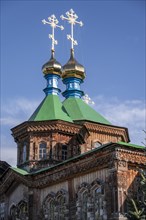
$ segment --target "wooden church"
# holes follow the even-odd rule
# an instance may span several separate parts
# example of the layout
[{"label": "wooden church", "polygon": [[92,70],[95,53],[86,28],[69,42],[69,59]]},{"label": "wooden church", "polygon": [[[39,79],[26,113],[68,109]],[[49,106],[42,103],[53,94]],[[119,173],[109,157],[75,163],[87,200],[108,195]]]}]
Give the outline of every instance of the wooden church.
[{"label": "wooden church", "polygon": [[[139,186],[140,179],[138,172],[138,168],[145,170],[146,160],[146,155],[144,147],[136,145],[130,143],[128,129],[124,127],[120,127],[112,124],[87,104],[82,98],[84,92],[79,88],[85,77],[85,68],[75,59],[74,50],[74,46],[76,42],[73,35],[73,29],[75,24],[82,26],[82,22],[77,21],[77,16],[72,9],[66,13],[67,17],[61,16],[61,18],[69,22],[71,26],[71,35],[67,35],[71,42],[71,52],[69,61],[62,67],[60,63],[55,58],[55,54],[54,45],[56,41],[54,37],[54,28],[64,29],[58,25],[58,21],[54,15],[43,21],[44,24],[49,24],[52,28],[52,33],[50,37],[52,41],[51,56],[50,60],[42,66],[42,71],[47,82],[46,88],[44,89],[45,97],[28,121],[23,122],[12,129],[12,134],[17,145],[17,168],[9,167],[3,173],[0,178],[0,220],[45,220],[126,220],[128,209],[126,201],[126,195],[140,197]],[[60,101],[59,94],[58,81],[61,78],[67,89],[61,94],[65,97],[63,102]]]}]

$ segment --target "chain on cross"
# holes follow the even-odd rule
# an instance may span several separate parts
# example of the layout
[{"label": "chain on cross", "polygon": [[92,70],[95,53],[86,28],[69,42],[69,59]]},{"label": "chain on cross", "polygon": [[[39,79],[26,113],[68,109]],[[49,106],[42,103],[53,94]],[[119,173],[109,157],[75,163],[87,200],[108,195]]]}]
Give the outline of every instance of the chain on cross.
[{"label": "chain on cross", "polygon": [[57,45],[58,43],[56,39],[55,41],[54,31],[56,27],[61,28],[59,29],[64,30],[64,27],[62,25],[60,26],[57,24],[59,23],[55,16],[56,15],[50,15],[52,16],[48,17],[48,21],[47,21],[44,19],[42,20],[43,24],[49,24],[52,28],[52,34],[49,34],[49,38],[52,39],[52,51],[54,51],[54,45]]},{"label": "chain on cross", "polygon": [[83,26],[83,22],[81,20],[80,22],[78,21],[77,20],[78,17],[73,10],[74,9],[70,9],[70,10],[66,12],[67,17],[65,17],[62,15],[61,14],[61,19],[63,20],[67,20],[69,24],[70,22],[71,26],[71,35],[67,35],[67,39],[71,40],[71,49],[73,49],[74,45],[77,45],[77,41],[75,40],[73,34],[74,36],[73,27],[75,24],[80,24],[78,25]]}]

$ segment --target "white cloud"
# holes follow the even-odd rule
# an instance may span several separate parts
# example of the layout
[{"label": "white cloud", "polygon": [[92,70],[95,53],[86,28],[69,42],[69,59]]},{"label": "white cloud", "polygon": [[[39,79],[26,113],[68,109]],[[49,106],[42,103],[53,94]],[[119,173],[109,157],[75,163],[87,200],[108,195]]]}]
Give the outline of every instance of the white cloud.
[{"label": "white cloud", "polygon": [[12,117],[8,116],[8,118],[6,115],[4,118],[3,116],[0,120],[1,125],[7,125],[14,126],[20,123],[22,122],[18,119],[16,119]]},{"label": "white cloud", "polygon": [[24,121],[28,120],[28,119],[34,111],[39,104],[39,101],[35,100],[28,100],[24,98],[18,98],[20,99],[12,100],[7,100],[1,107],[1,115],[2,117],[0,118],[1,128],[1,134],[0,147],[1,145],[0,152],[0,159],[3,160],[7,161],[10,165],[15,166],[16,166],[17,160],[17,147],[15,142],[14,141],[12,136],[11,135],[11,130],[10,132],[11,127],[13,127],[23,122]]},{"label": "white cloud", "polygon": [[13,126],[14,126],[28,119],[34,111],[39,104],[39,101],[37,100],[29,100],[25,98],[20,98],[12,101],[11,100],[6,102],[2,105],[1,112],[2,117],[1,117],[0,121],[2,125]]},{"label": "white cloud", "polygon": [[15,142],[14,142],[12,137],[8,134],[4,135],[5,134],[1,134],[1,141],[0,156],[0,160],[5,161],[6,161],[12,166],[16,166],[17,160],[17,147]]},{"label": "white cloud", "polygon": [[116,98],[116,97],[108,99],[102,96],[98,96],[92,99],[95,101],[95,107],[94,105],[95,110],[96,110],[107,118],[112,124],[120,126],[127,127],[129,131],[131,142],[132,142],[136,144],[143,144],[140,142],[144,142],[145,134],[142,130],[146,130],[146,122],[145,124],[146,118],[146,112],[145,105],[144,101],[140,100],[125,100],[123,101]]},{"label": "white cloud", "polygon": [[13,148],[12,147],[8,148],[7,149],[5,148],[1,148],[1,160],[4,161],[5,161],[9,164],[14,167],[15,165],[16,167],[17,161],[17,148]]}]

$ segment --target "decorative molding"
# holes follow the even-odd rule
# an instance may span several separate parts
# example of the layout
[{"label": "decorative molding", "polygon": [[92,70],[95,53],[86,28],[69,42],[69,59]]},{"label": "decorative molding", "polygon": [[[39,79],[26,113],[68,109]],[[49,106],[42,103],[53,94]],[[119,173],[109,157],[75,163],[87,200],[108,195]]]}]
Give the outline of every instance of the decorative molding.
[{"label": "decorative molding", "polygon": [[[14,128],[12,128],[12,133],[14,137],[16,140],[21,137],[22,139],[25,136],[31,135],[33,133],[37,133],[37,134],[41,132],[45,133],[46,132],[64,132],[67,134],[65,135],[71,134],[75,134],[79,132],[79,131],[83,126],[84,125],[80,125],[66,122],[61,121],[57,120],[59,121],[45,121],[29,122],[25,122],[21,124]],[[42,133],[41,134],[42,136]]]},{"label": "decorative molding", "polygon": [[127,141],[125,142],[129,141],[128,132],[127,134],[127,129],[122,127],[117,127],[110,125],[109,126],[95,123],[88,122],[84,122],[86,123],[83,123],[90,132],[93,132],[112,135],[116,137],[118,136],[122,136],[124,141]]},{"label": "decorative molding", "polygon": [[31,174],[23,176],[9,169],[9,171],[3,176],[1,184],[1,188],[0,192],[3,193],[9,188],[13,181],[15,181],[20,182],[29,187],[36,188],[40,188],[60,182],[67,180],[65,179],[73,178],[79,175],[93,172],[96,170],[100,170],[104,168],[108,168],[110,172],[114,172],[122,167],[129,166],[125,164],[133,163],[134,166],[137,166],[137,164],[145,165],[146,163],[146,157],[145,153],[125,149],[121,149],[117,147],[117,144],[113,147],[109,145],[106,149],[105,147],[103,150],[91,152],[90,154],[87,154],[77,160],[77,159],[69,161],[68,162],[61,165],[55,166],[47,170],[47,169],[42,172],[38,172],[37,174]]},{"label": "decorative molding", "polygon": [[146,153],[139,152],[136,148],[134,152],[133,150],[121,149],[117,148],[115,152],[114,153],[114,158],[118,160],[123,161],[130,162],[136,164],[141,164],[146,165]]}]

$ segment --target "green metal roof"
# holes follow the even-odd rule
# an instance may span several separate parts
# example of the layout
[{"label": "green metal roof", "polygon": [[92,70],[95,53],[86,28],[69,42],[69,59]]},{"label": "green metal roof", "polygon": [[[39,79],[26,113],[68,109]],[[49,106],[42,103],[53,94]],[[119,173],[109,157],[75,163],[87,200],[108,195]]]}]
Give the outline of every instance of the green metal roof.
[{"label": "green metal roof", "polygon": [[86,120],[100,123],[107,124],[112,124],[97,112],[93,109],[81,99],[80,98],[76,98],[72,97],[74,98],[70,98],[66,99],[63,103],[63,106],[68,114],[71,118],[73,121],[78,120]]},{"label": "green metal roof", "polygon": [[46,96],[44,99],[32,115],[29,119],[29,121],[35,121],[52,120],[62,120],[70,122],[72,122],[72,120],[67,114],[65,110],[63,110],[62,105],[58,96],[56,95],[51,95],[53,94]]},{"label": "green metal roof", "polygon": [[22,175],[28,175],[29,173],[25,170],[15,167],[11,167],[11,169],[18,173]]},{"label": "green metal roof", "polygon": [[137,145],[130,143],[122,142],[118,142],[118,144],[127,146],[140,149],[145,149],[146,151],[146,147],[144,146]]}]

